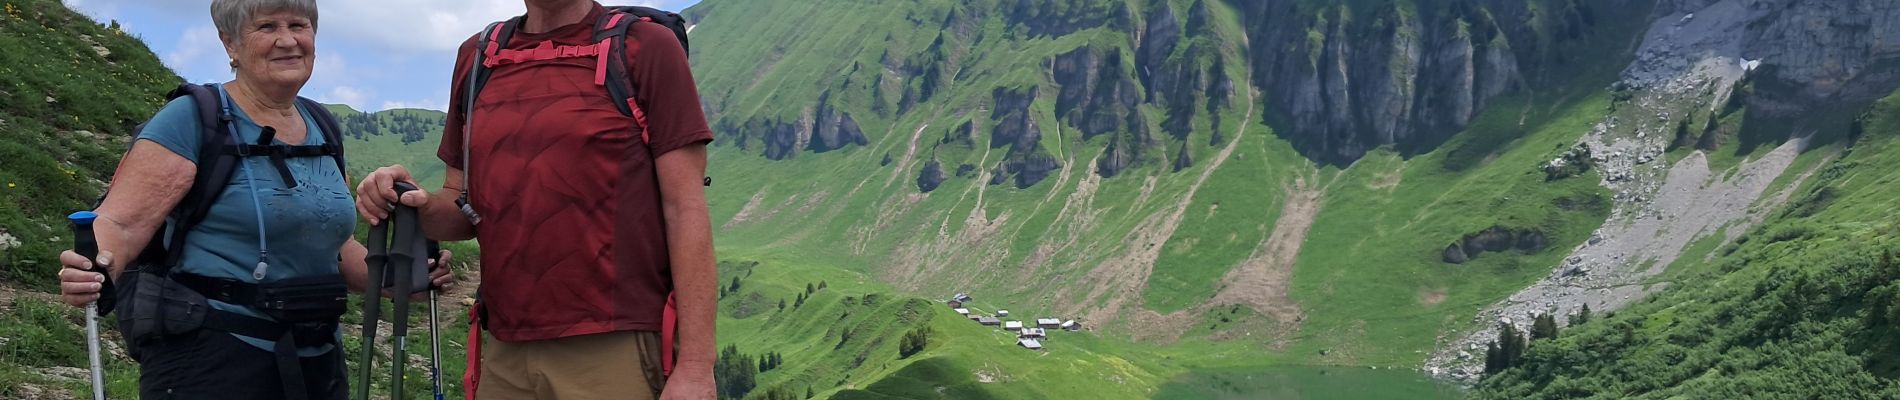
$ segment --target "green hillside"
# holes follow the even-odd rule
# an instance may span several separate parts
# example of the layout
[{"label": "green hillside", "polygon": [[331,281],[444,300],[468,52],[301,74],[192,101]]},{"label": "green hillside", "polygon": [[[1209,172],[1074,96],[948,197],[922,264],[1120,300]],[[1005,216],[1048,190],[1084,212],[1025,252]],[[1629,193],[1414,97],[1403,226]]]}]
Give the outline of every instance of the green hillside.
[{"label": "green hillside", "polygon": [[70,241],[64,215],[88,207],[96,202],[132,130],[162,103],[164,94],[183,81],[161,64],[139,40],[112,26],[102,26],[50,0],[7,1],[0,19],[0,186],[0,282],[33,282],[36,288],[51,289],[49,278],[58,267],[49,258]]},{"label": "green hillside", "polygon": [[436,156],[443,130],[445,114],[436,110],[404,109],[386,110],[374,113],[364,113],[343,105],[330,105],[330,110],[338,117],[340,125],[347,135],[346,149],[351,177],[361,177],[383,166],[402,165],[426,188],[439,188],[443,182],[445,166]]},{"label": "green hillside", "polygon": [[[714,135],[708,191],[719,261],[719,397],[735,399],[998,399],[1075,397],[1108,399],[1793,398],[1900,398],[1900,352],[1892,343],[1900,302],[1893,180],[1900,144],[1899,30],[1882,23],[1900,10],[1865,0],[1824,8],[1809,0],[1766,0],[1750,5],[1642,0],[1274,1],[1208,0],[928,0],[872,5],[853,0],[704,0],[682,13],[694,23],[691,60]],[[0,224],[0,398],[57,397],[84,389],[70,368],[84,366],[77,313],[47,295],[67,212],[92,204],[130,131],[177,81],[138,41],[46,0],[13,0],[0,20]],[[405,165],[429,188],[441,185],[442,112],[404,109],[369,113],[331,105],[346,129],[353,178],[390,163]],[[1080,321],[1085,330],[1049,332],[1040,351],[1023,348],[1014,333],[969,321],[942,301],[965,292],[974,314]],[[466,329],[459,304],[445,308],[445,374],[459,377]],[[109,372],[115,399],[135,390],[136,368],[114,355]],[[411,367],[409,398],[427,398],[426,371]],[[465,263],[480,253],[473,242],[450,244]],[[1495,338],[1528,333],[1528,349]],[[412,333],[408,348],[426,350],[426,336]],[[1824,26],[1829,35],[1789,34]]]},{"label": "green hillside", "polygon": [[1727,245],[1700,247],[1678,261],[1672,290],[1616,313],[1561,332],[1559,338],[1532,342],[1521,365],[1483,382],[1473,397],[1505,399],[1544,398],[1900,398],[1900,348],[1892,341],[1900,322],[1900,225],[1896,225],[1896,167],[1900,167],[1900,93],[1876,103],[1855,125],[1861,130],[1815,178],[1798,189],[1795,200],[1772,213],[1767,222]]},{"label": "green hillside", "polygon": [[[1553,182],[1533,166],[1564,151],[1606,114],[1607,96],[1594,93],[1616,77],[1638,19],[1606,20],[1577,48],[1604,55],[1600,63],[1569,65],[1493,102],[1466,130],[1435,150],[1410,156],[1387,146],[1346,167],[1317,167],[1272,128],[1265,94],[1249,92],[1242,11],[1226,1],[1030,2],[1035,18],[997,2],[924,2],[898,7],[863,8],[823,1],[810,4],[710,0],[694,8],[696,40],[723,43],[694,53],[703,92],[720,130],[712,173],[722,182],[711,189],[721,248],[772,252],[805,262],[840,266],[927,296],[965,290],[1098,322],[1103,337],[1140,343],[1183,344],[1205,341],[1256,346],[1261,363],[1416,367],[1441,332],[1463,328],[1473,313],[1536,280],[1608,217],[1607,196],[1593,172]],[[1166,135],[1167,104],[1140,102],[1132,110],[1148,116],[1143,123],[1089,136],[1089,119],[1071,119],[1061,112],[1066,79],[1048,66],[1085,54],[1125,54],[1099,60],[1131,69],[1139,49],[1127,32],[1156,24],[1162,6],[1183,20],[1204,19],[1167,60],[1220,71],[1240,89],[1227,109],[1194,115],[1186,137]],[[772,125],[745,121],[804,120],[811,107],[838,109],[855,116],[869,144],[775,158]],[[1462,267],[1440,261],[1446,243],[1495,227],[1539,232],[1549,244],[1529,252],[1486,253]],[[995,173],[1023,154],[1056,160],[1061,166],[1033,185],[996,184]],[[1001,142],[1019,126],[1011,107],[1022,93],[1038,93],[1025,108],[1037,145]],[[1143,134],[1150,131],[1152,149],[1110,177],[1098,166],[1125,153]],[[1210,331],[1186,328],[1233,304],[1247,311]],[[917,182],[935,166],[947,177],[965,163],[976,167],[921,194]],[[1040,31],[1039,24],[1098,18],[1107,21],[1060,35]],[[842,12],[867,23],[812,26],[799,21]],[[901,99],[913,85],[939,85],[931,97],[906,105]],[[1239,278],[1270,282],[1267,289],[1231,289]],[[920,74],[905,73],[910,60],[931,60]],[[939,82],[928,81],[931,68],[943,68]],[[735,61],[770,53],[764,63]],[[1567,211],[1552,203],[1584,205]]]},{"label": "green hillside", "polygon": [[[51,0],[10,0],[0,10],[0,102],[0,339],[0,398],[55,398],[80,393],[85,384],[55,367],[86,366],[83,329],[77,313],[42,293],[54,289],[55,254],[71,244],[66,214],[95,204],[133,129],[161,105],[165,93],[183,81],[163,66],[143,43],[114,26],[100,25]],[[129,397],[136,387],[136,367],[120,357],[107,360],[111,391],[118,398]]]}]

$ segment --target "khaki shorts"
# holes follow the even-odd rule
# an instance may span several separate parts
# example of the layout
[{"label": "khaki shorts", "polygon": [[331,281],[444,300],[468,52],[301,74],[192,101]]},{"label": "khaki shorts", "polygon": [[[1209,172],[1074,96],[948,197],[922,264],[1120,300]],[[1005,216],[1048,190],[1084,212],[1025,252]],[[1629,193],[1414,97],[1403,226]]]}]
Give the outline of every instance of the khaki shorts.
[{"label": "khaki shorts", "polygon": [[657,332],[614,332],[548,340],[524,342],[504,342],[483,334],[480,380],[476,400],[505,400],[524,399],[547,400],[645,400],[656,399],[664,385],[660,361],[660,339]]}]

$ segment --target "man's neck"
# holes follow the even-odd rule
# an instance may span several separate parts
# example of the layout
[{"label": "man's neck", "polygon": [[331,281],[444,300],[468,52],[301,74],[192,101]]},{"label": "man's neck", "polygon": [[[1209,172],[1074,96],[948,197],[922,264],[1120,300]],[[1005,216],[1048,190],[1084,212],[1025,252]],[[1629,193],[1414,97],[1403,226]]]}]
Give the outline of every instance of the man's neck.
[{"label": "man's neck", "polygon": [[527,2],[527,11],[525,20],[522,27],[522,31],[528,33],[544,33],[555,29],[559,27],[581,22],[592,9],[593,2],[588,0],[574,0],[561,2],[553,5],[539,5],[532,1]]}]

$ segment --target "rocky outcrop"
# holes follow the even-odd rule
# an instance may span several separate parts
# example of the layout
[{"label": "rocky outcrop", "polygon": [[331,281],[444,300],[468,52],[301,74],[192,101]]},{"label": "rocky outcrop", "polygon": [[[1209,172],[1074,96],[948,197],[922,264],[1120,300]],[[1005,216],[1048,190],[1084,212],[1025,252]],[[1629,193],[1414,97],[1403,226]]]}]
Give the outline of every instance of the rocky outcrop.
[{"label": "rocky outcrop", "polygon": [[924,165],[917,179],[917,184],[920,192],[927,193],[935,190],[947,179],[943,171],[941,162],[934,157]]},{"label": "rocky outcrop", "polygon": [[1173,171],[1178,172],[1191,167],[1193,164],[1191,148],[1187,142],[1182,142],[1173,162]]},{"label": "rocky outcrop", "polygon": [[[1220,50],[1222,40],[1207,26],[1211,13],[1204,1],[1197,1],[1190,11],[1190,28],[1185,36],[1172,9],[1163,3],[1149,16],[1136,57],[1136,70],[1145,90],[1144,99],[1167,110],[1166,117],[1160,126],[1173,137],[1184,141],[1193,130],[1193,121],[1203,109],[1211,116],[1215,131],[1219,130],[1219,112],[1229,106],[1233,93],[1231,79],[1225,75],[1225,58]],[[1185,42],[1187,48],[1179,49]]]},{"label": "rocky outcrop", "polygon": [[[989,184],[998,185],[1009,181],[1013,177],[1018,188],[1027,188],[1047,177],[1060,166],[1056,159],[1043,150],[1040,143],[1042,136],[1032,113],[1031,105],[1037,98],[1039,91],[1038,86],[1017,89],[997,88],[992,91],[994,107],[990,117],[997,123],[991,134],[990,149],[1009,147],[1003,160],[995,167]],[[974,127],[958,128],[974,136]]]},{"label": "rocky outcrop", "polygon": [[906,112],[917,104],[930,101],[946,84],[946,68],[950,68],[954,61],[946,49],[947,34],[940,32],[932,43],[921,53],[913,56],[903,62],[903,70],[907,85],[899,103],[899,113]]},{"label": "rocky outcrop", "polygon": [[856,121],[846,112],[835,110],[828,101],[831,93],[827,92],[820,96],[819,104],[811,128],[812,136],[806,149],[819,153],[840,149],[852,145],[863,146],[869,143]]},{"label": "rocky outcrop", "polygon": [[[1268,120],[1275,122],[1276,131],[1310,159],[1338,165],[1351,162],[1373,148],[1390,144],[1407,153],[1429,151],[1465,127],[1494,97],[1531,82],[1521,73],[1565,57],[1563,47],[1594,36],[1597,11],[1627,7],[1642,0],[1558,1],[1554,8],[1534,12],[1521,0],[1480,0],[1451,3],[1430,12],[1415,12],[1390,3],[1373,10],[1352,10],[1343,6],[1315,6],[1292,0],[1263,0],[1242,5],[1252,47],[1254,83],[1267,95]],[[1570,77],[1547,77],[1559,81]]]},{"label": "rocky outcrop", "polygon": [[990,184],[997,185],[1013,181],[1017,188],[1028,188],[1045,179],[1061,167],[1060,163],[1053,156],[1037,147],[1027,150],[1012,150],[1003,163],[994,169]]},{"label": "rocky outcrop", "polygon": [[1082,47],[1056,57],[1052,62],[1057,83],[1061,86],[1056,100],[1056,112],[1059,118],[1081,131],[1084,141],[1105,134],[1112,134],[1105,154],[1096,167],[1099,174],[1110,177],[1146,158],[1157,143],[1149,131],[1143,115],[1138,108],[1142,98],[1135,86],[1134,79],[1125,71],[1120,49],[1100,50],[1088,47]]},{"label": "rocky outcrop", "polygon": [[1127,74],[1120,49],[1101,50],[1083,46],[1053,59],[1053,76],[1060,87],[1056,103],[1057,117],[1078,129],[1084,134],[1084,140],[1103,134],[1119,132],[1133,132],[1142,137],[1147,136],[1146,125],[1137,105],[1143,100],[1133,79]]},{"label": "rocky outcrop", "polygon": [[1155,87],[1151,83],[1154,70],[1169,57],[1182,38],[1182,30],[1177,17],[1172,8],[1165,3],[1159,3],[1154,11],[1145,19],[1146,27],[1140,36],[1141,40],[1136,54],[1137,72],[1142,81],[1148,84],[1148,100],[1153,101]]},{"label": "rocky outcrop", "polygon": [[[1749,97],[1747,102],[1750,118],[1790,119],[1802,124],[1828,124],[1841,117],[1822,111],[1844,109],[1859,110],[1900,88],[1900,71],[1892,67],[1900,58],[1900,3],[1884,0],[1757,0],[1745,1],[1753,19],[1744,32],[1741,56],[1743,60],[1758,62],[1759,71],[1751,77],[1757,89]],[[1766,132],[1772,137],[1743,137],[1745,145],[1784,140],[1804,129],[1791,129],[1784,132]]]},{"label": "rocky outcrop", "polygon": [[775,119],[758,118],[747,122],[744,126],[742,135],[760,137],[765,145],[763,156],[771,160],[784,160],[792,158],[801,146],[801,142],[808,139],[809,131],[800,128],[799,124],[791,123]]},{"label": "rocky outcrop", "polygon": [[1002,16],[1014,33],[1029,37],[1054,37],[1066,35],[1080,30],[1106,26],[1118,30],[1127,30],[1132,24],[1133,14],[1124,1],[1107,2],[1092,0],[1014,0],[1004,3],[1014,5]]},{"label": "rocky outcrop", "polygon": [[856,121],[849,113],[835,108],[831,104],[829,90],[819,96],[817,109],[795,121],[787,121],[781,118],[767,117],[755,117],[740,124],[734,124],[730,119],[721,119],[713,124],[720,140],[714,143],[728,142],[742,150],[750,150],[755,140],[763,145],[762,155],[769,160],[784,160],[792,158],[801,150],[822,153],[852,146],[867,146],[869,141]]},{"label": "rocky outcrop", "polygon": [[941,138],[938,144],[958,146],[967,149],[974,148],[976,136],[976,128],[975,121],[973,120],[964,123],[957,128],[946,131],[942,139]]},{"label": "rocky outcrop", "polygon": [[1484,252],[1498,252],[1517,250],[1529,253],[1539,251],[1550,245],[1548,237],[1541,231],[1533,229],[1524,229],[1495,226],[1477,233],[1465,235],[1461,240],[1452,243],[1444,250],[1442,258],[1445,263],[1462,264]]},{"label": "rocky outcrop", "polygon": [[1020,148],[1034,145],[1041,140],[1041,133],[1032,116],[1030,106],[1038,96],[1038,88],[1033,86],[1014,90],[999,87],[993,90],[994,107],[991,111],[991,118],[997,122],[991,132],[990,149],[1006,147]]},{"label": "rocky outcrop", "polygon": [[1214,29],[1211,25],[1214,17],[1212,11],[1209,7],[1206,0],[1196,0],[1189,8],[1187,22],[1185,26],[1187,33],[1192,36],[1204,36],[1212,34]]}]

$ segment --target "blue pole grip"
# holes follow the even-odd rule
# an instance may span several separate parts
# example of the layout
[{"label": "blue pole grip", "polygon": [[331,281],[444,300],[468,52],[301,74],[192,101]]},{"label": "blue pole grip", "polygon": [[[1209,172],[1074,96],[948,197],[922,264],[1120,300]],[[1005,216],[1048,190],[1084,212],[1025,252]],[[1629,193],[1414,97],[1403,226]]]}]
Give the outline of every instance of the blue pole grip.
[{"label": "blue pole grip", "polygon": [[95,262],[95,268],[97,264],[98,248],[92,225],[98,215],[91,211],[79,211],[69,215],[68,219],[72,224],[74,235],[74,251],[88,260]]}]

